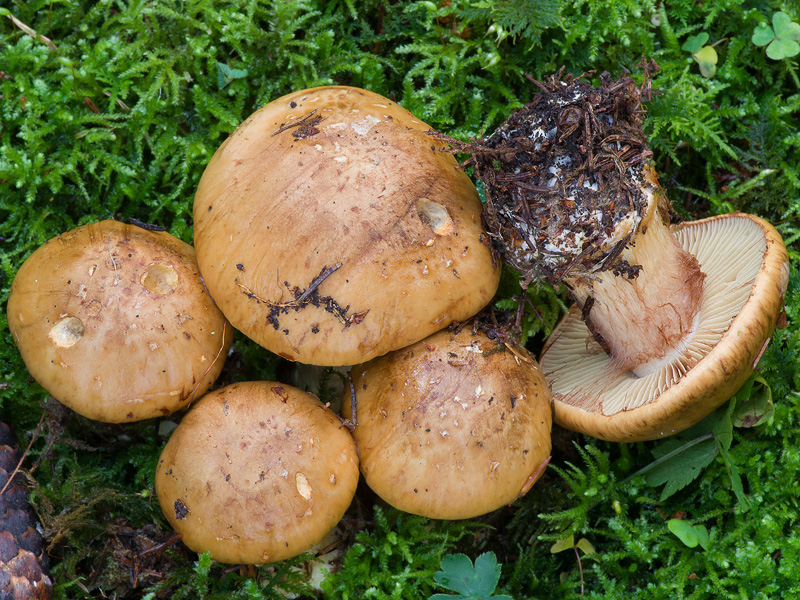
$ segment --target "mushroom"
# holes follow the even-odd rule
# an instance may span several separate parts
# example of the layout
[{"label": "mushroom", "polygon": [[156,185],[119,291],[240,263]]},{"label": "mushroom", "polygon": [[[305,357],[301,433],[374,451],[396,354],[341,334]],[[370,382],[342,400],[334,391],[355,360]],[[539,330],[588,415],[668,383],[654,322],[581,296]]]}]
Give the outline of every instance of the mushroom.
[{"label": "mushroom", "polygon": [[198,553],[208,551],[216,561],[237,564],[258,564],[286,559],[306,551],[323,538],[339,521],[351,503],[358,481],[358,459],[353,439],[337,417],[313,396],[285,384],[261,381],[236,383],[210,393],[193,406],[172,434],[161,454],[155,476],[156,491],[162,511],[187,546]]},{"label": "mushroom", "polygon": [[523,348],[495,343],[484,334],[464,328],[459,332],[441,331],[405,349],[398,350],[352,369],[355,410],[353,415],[347,388],[343,402],[343,414],[354,422],[353,436],[360,452],[362,474],[370,488],[389,504],[403,511],[435,519],[463,519],[485,514],[510,503],[527,492],[542,473],[550,458],[551,401],[549,389],[535,361]]},{"label": "mushroom", "polygon": [[8,304],[8,325],[30,374],[54,397],[83,416],[97,420],[116,423],[140,420],[172,413],[204,394],[220,373],[234,333],[202,284],[192,247],[165,232],[157,232],[111,220],[81,226],[50,240],[31,254],[18,271],[11,288]]},{"label": "mushroom", "polygon": [[[788,280],[788,259],[781,237],[771,225],[754,215],[735,213],[682,224],[669,230],[683,249],[696,258],[704,275],[703,291],[689,332],[663,357],[649,360],[636,371],[620,372],[612,356],[605,353],[581,318],[581,308],[574,306],[549,337],[541,356],[542,368],[552,387],[556,405],[556,422],[564,427],[611,441],[636,441],[660,438],[690,427],[731,397],[754,371],[777,320]],[[629,332],[616,336],[615,344],[626,345],[628,338],[638,336],[636,324],[631,322]],[[642,271],[658,272],[659,262],[643,262]]]},{"label": "mushroom", "polygon": [[333,86],[299,91],[273,101],[249,117],[218,149],[202,176],[194,201],[195,242],[200,270],[212,296],[234,326],[262,346],[290,360],[322,366],[352,365],[408,345],[456,321],[471,317],[490,301],[499,283],[500,267],[494,263],[481,222],[481,203],[473,184],[439,142],[427,134],[429,127],[388,98],[357,88]]},{"label": "mushroom", "polygon": [[[540,279],[564,284],[576,304],[546,342],[540,365],[553,389],[556,423],[610,441],[652,440],[688,428],[726,401],[751,374],[777,320],[788,279],[788,257],[779,233],[764,220],[739,213],[670,228],[670,206],[648,161],[651,154],[641,127],[643,111],[641,100],[649,94],[648,64],[643,84],[638,85],[628,76],[614,82],[604,75],[597,89],[581,78],[554,76],[539,86],[542,91],[533,102],[511,118],[482,144],[474,144],[476,169],[487,183],[488,228],[506,260],[524,274],[524,284]],[[502,162],[498,172],[489,167],[490,159]]]}]

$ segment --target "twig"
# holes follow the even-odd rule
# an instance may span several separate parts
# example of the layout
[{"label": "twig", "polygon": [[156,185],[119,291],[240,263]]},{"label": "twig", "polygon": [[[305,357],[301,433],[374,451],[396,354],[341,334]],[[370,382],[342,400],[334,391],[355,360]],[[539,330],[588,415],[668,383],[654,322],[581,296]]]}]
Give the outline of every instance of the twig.
[{"label": "twig", "polygon": [[347,372],[347,377],[350,389],[351,405],[351,422],[353,426],[357,426],[356,406],[356,402],[355,389],[351,371],[349,369]]},{"label": "twig", "polygon": [[288,302],[275,302],[260,297],[247,287],[239,282],[238,279],[234,282],[249,296],[251,296],[264,303],[277,308],[295,308],[300,307],[319,286],[332,274],[341,267],[343,263],[338,263],[330,267],[326,266],[320,272],[312,281],[307,289],[300,294],[297,298]]},{"label": "twig", "polygon": [[320,284],[328,277],[342,266],[342,263],[338,263],[331,267],[324,267],[321,271],[318,276],[313,279],[309,286],[295,301],[297,304],[301,304],[307,299],[309,295],[313,293]]},{"label": "twig", "polygon": [[43,42],[52,50],[56,50],[57,48],[50,39],[38,33],[33,29],[21,21],[13,15],[9,14],[8,17],[18,28],[33,38]]},{"label": "twig", "polygon": [[136,558],[140,559],[146,556],[155,552],[159,552],[180,540],[182,537],[182,533],[176,533],[165,541],[154,545],[147,549],[140,552],[136,555]]},{"label": "twig", "polygon": [[528,357],[522,354],[521,354],[519,350],[515,349],[514,344],[507,341],[503,343],[506,348],[517,358],[523,362],[528,363],[526,364],[532,365],[533,361]]},{"label": "twig", "polygon": [[37,438],[45,417],[44,410],[31,439],[27,447],[21,456],[14,470],[11,474],[0,492],[2,496],[13,480],[16,475],[19,471],[24,461],[34,442]]},{"label": "twig", "polygon": [[282,132],[292,128],[297,127],[304,124],[313,125],[317,123],[321,120],[321,117],[317,117],[314,121],[310,123],[305,123],[318,111],[315,109],[303,117],[298,120],[288,123],[282,125],[270,135],[274,136]]},{"label": "twig", "polygon": [[219,358],[225,345],[225,335],[226,331],[227,319],[223,320],[223,324],[220,348],[216,355],[214,359],[209,366],[202,375],[199,380],[192,394],[189,402],[187,406],[191,406],[194,400],[196,394],[202,382],[205,377],[213,367]]}]

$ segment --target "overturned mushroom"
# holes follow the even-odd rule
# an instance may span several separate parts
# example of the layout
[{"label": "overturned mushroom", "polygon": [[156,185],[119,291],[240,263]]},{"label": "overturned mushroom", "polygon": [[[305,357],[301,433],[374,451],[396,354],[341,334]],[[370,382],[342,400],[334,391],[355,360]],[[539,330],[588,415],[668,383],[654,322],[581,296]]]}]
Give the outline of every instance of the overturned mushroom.
[{"label": "overturned mushroom", "polygon": [[344,415],[355,420],[354,437],[359,448],[362,472],[368,485],[387,502],[400,510],[432,518],[457,519],[480,516],[510,503],[527,492],[542,473],[550,457],[551,406],[549,389],[533,358],[523,349],[496,343],[483,334],[464,328],[458,333],[445,330],[403,349],[353,368],[353,387],[356,401],[353,415],[347,386],[343,403]]},{"label": "overturned mushroom", "polygon": [[155,480],[157,494],[163,513],[188,547],[198,553],[208,551],[220,562],[256,564],[281,560],[303,553],[322,539],[341,519],[353,498],[358,480],[358,459],[353,439],[337,417],[314,397],[293,387],[273,382],[247,382],[234,384],[208,394],[191,409],[172,434],[159,459]]},{"label": "overturned mushroom", "polygon": [[644,111],[640,102],[649,92],[648,72],[640,86],[627,76],[615,82],[604,76],[596,89],[583,79],[555,76],[540,84],[541,94],[482,143],[471,146],[478,174],[486,181],[489,230],[505,259],[522,272],[525,282],[541,279],[565,284],[576,305],[550,338],[541,357],[541,366],[554,391],[556,423],[608,440],[627,441],[658,438],[689,427],[723,403],[750,376],[777,319],[788,280],[788,257],[779,233],[766,222],[750,215],[734,214],[675,227],[669,225],[670,207],[647,160],[652,156],[641,128]]},{"label": "overturned mushroom", "polygon": [[212,296],[235,327],[269,350],[293,361],[317,365],[348,366],[405,346],[479,311],[492,297],[499,283],[500,267],[494,264],[481,223],[481,204],[474,186],[449,154],[440,152],[442,144],[425,134],[429,127],[389,99],[358,88],[335,86],[299,91],[275,100],[249,117],[219,148],[204,172],[194,202],[195,240],[200,268]]},{"label": "overturned mushroom", "polygon": [[[788,280],[788,265],[785,248],[779,234],[766,222],[751,215],[735,213],[684,224],[673,228],[672,233],[684,249],[697,259],[705,276],[703,290],[691,328],[664,356],[640,365],[640,371],[620,372],[612,357],[604,352],[582,320],[580,309],[574,306],[547,341],[541,360],[557,401],[556,418],[563,426],[614,441],[633,441],[667,436],[693,425],[733,395],[753,372],[775,326]],[[637,329],[632,327],[625,335],[636,337]],[[620,334],[617,343],[624,345],[628,338]]]},{"label": "overturned mushroom", "polygon": [[78,227],[47,242],[27,259],[13,280],[8,305],[9,328],[31,375],[54,397],[85,417],[108,422],[128,422],[165,415],[181,408],[204,393],[219,375],[232,341],[232,330],[205,290],[196,265],[193,247],[164,232],[156,232],[111,220]]}]

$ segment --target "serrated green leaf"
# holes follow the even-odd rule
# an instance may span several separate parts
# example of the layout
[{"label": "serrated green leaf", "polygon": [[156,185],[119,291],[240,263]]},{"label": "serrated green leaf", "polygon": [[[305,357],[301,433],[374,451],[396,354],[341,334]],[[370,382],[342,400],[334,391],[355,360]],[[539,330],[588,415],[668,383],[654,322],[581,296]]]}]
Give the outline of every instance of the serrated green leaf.
[{"label": "serrated green leaf", "polygon": [[501,567],[498,563],[496,556],[493,552],[487,552],[478,556],[475,561],[476,596],[480,597],[487,597],[493,593],[499,581],[501,573]]},{"label": "serrated green leaf", "polygon": [[772,419],[775,411],[771,389],[762,376],[754,376],[746,397],[738,392],[736,396],[736,407],[732,416],[732,422],[735,427],[744,428],[750,428],[755,427]]},{"label": "serrated green leaf", "polygon": [[737,467],[731,460],[726,448],[718,446],[718,449],[728,471],[731,481],[732,488],[742,509],[746,511],[750,509],[750,503],[744,492],[740,475]]},{"label": "serrated green leaf", "polygon": [[494,595],[486,597],[482,597],[478,598],[471,596],[458,595],[437,593],[429,596],[428,600],[514,600],[511,596],[505,595]]},{"label": "serrated green leaf", "polygon": [[671,455],[668,459],[654,467],[645,474],[645,480],[647,484],[656,487],[664,484],[660,499],[665,500],[697,478],[705,467],[711,463],[716,455],[716,442],[710,435],[701,440],[696,439],[688,442],[679,438],[674,438],[664,441],[651,451],[657,459]]},{"label": "serrated green leaf", "polygon": [[754,45],[759,46],[764,46],[770,43],[775,37],[773,30],[767,23],[760,23],[754,30],[751,40]]},{"label": "serrated green leaf", "polygon": [[702,32],[694,36],[689,37],[684,43],[681,47],[681,49],[690,53],[693,54],[697,53],[705,44],[709,38],[709,34],[705,32]]},{"label": "serrated green leaf", "polygon": [[779,11],[774,14],[772,19],[775,36],[783,40],[800,40],[800,24],[793,22],[791,18],[786,12]]},{"label": "serrated green leaf", "polygon": [[713,78],[716,72],[716,65],[718,61],[718,56],[716,50],[711,46],[705,46],[692,55],[697,62],[702,75],[707,78]]},{"label": "serrated green leaf", "polygon": [[767,48],[766,53],[768,57],[774,60],[781,60],[785,58],[790,58],[800,53],[800,45],[797,41],[779,39],[775,39]]},{"label": "serrated green leaf", "polygon": [[496,555],[492,552],[487,552],[477,557],[474,566],[471,560],[464,554],[447,555],[442,558],[441,570],[434,575],[434,581],[438,584],[451,590],[469,599],[480,600],[488,600],[495,589],[500,578],[501,568],[497,561]]},{"label": "serrated green leaf", "polygon": [[555,554],[574,547],[574,535],[570,535],[556,541],[550,549],[550,554]]},{"label": "serrated green leaf", "polygon": [[[712,432],[717,443],[727,450],[731,446],[733,438],[733,428],[732,417],[736,404],[736,397],[734,397],[727,405],[724,411],[720,411],[720,417],[713,426]],[[745,385],[752,385],[752,381]]]}]

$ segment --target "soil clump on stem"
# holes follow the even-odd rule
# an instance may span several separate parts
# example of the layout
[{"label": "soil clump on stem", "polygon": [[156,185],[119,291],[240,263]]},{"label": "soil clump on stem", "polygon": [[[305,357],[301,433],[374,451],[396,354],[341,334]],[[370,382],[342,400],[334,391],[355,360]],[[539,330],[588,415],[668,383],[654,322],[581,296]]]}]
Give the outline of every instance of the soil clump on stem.
[{"label": "soil clump on stem", "polygon": [[608,270],[633,278],[638,274],[638,266],[628,264],[618,256],[622,249],[631,241],[646,210],[647,199],[640,189],[644,167],[652,155],[642,129],[645,113],[642,103],[651,98],[651,76],[659,70],[655,63],[642,60],[643,82],[637,83],[628,73],[615,81],[607,72],[599,76],[599,87],[593,87],[588,80],[592,72],[576,77],[561,70],[542,82],[533,80],[540,92],[532,102],[513,114],[489,137],[467,143],[449,140],[454,151],[470,153],[471,157],[463,166],[472,165],[486,188],[485,226],[502,258],[523,274],[523,287],[542,279],[555,283]]}]

